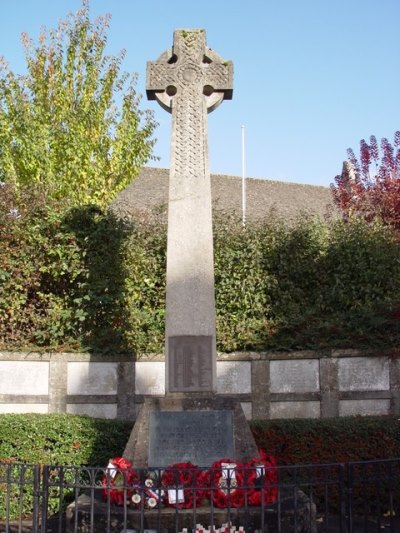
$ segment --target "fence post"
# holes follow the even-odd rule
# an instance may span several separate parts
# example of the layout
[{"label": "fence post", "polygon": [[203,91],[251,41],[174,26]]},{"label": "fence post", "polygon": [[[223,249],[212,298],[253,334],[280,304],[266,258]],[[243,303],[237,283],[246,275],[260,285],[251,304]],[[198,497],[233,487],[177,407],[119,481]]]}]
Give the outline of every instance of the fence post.
[{"label": "fence post", "polygon": [[39,533],[40,504],[40,493],[41,495],[40,488],[40,465],[34,465],[33,468],[33,508],[32,523],[33,533]]},{"label": "fence post", "polygon": [[339,481],[340,513],[340,533],[347,533],[346,524],[346,509],[347,497],[346,474],[346,468],[345,464],[339,464]]},{"label": "fence post", "polygon": [[41,533],[46,533],[47,529],[47,523],[48,501],[48,492],[49,488],[48,479],[48,471],[49,467],[44,465],[42,468],[42,485],[41,490],[42,494],[41,519],[42,517],[41,524]]},{"label": "fence post", "polygon": [[348,520],[348,533],[353,533],[353,496],[354,476],[353,465],[348,463],[346,464],[347,476],[347,498]]}]

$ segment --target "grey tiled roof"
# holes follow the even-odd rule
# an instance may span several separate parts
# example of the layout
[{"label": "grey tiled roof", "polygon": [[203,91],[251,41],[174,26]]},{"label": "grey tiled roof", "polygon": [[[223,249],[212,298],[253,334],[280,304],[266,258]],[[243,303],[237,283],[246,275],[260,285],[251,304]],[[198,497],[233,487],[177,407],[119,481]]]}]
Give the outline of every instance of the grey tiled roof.
[{"label": "grey tiled roof", "polygon": [[[331,193],[328,187],[291,183],[261,179],[247,178],[246,183],[246,214],[248,220],[264,218],[273,210],[280,216],[288,220],[293,220],[301,213],[317,214],[323,216],[333,209]],[[113,206],[116,211],[128,214],[138,209],[143,210],[155,209],[163,211],[168,205],[168,182],[169,170],[152,167],[143,167],[137,178],[117,197]],[[214,209],[225,212],[234,212],[241,216],[242,204],[242,177],[211,174],[211,181],[213,204]]]}]

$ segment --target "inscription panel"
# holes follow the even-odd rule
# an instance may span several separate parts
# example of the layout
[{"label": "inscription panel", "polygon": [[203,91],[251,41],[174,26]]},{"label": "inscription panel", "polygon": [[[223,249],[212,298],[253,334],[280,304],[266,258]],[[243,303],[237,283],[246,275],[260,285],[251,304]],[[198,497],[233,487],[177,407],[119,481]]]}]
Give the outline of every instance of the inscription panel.
[{"label": "inscription panel", "polygon": [[390,400],[386,399],[364,399],[362,400],[341,400],[339,404],[339,416],[377,416],[388,415],[390,412]]},{"label": "inscription panel", "polygon": [[306,359],[302,360],[279,360],[271,361],[270,366],[270,392],[275,393],[295,393],[318,392],[320,388],[319,377],[319,361],[312,359]]},{"label": "inscription panel", "polygon": [[232,411],[224,410],[218,411],[185,411],[181,412],[167,411],[156,411],[150,413],[149,424],[149,442],[148,465],[152,467],[163,467],[181,462],[191,462],[199,466],[209,466],[215,461],[224,457],[234,457],[233,430],[233,422]]},{"label": "inscription panel", "polygon": [[338,372],[339,391],[369,391],[390,390],[389,358],[385,357],[378,358],[374,357],[361,357],[359,358],[343,358],[339,359]]},{"label": "inscription panel", "polygon": [[213,374],[212,369],[213,361],[212,336],[187,336],[173,336],[168,338],[168,358],[168,367],[170,392],[186,392],[207,391],[212,390],[213,382],[212,384]]}]

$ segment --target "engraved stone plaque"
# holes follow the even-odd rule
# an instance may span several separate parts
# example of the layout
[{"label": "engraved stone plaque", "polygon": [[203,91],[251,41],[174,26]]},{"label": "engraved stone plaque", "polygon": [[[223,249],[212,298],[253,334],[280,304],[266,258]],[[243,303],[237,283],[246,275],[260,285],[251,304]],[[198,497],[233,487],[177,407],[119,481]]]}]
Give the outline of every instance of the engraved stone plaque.
[{"label": "engraved stone plaque", "polygon": [[[343,358],[339,359],[338,372],[338,377],[339,391],[369,391],[390,390],[390,363],[388,358],[362,357],[357,358]],[[361,410],[359,413],[363,414]]]},{"label": "engraved stone plaque", "polygon": [[185,411],[181,412],[171,411],[155,411],[150,413],[149,424],[149,443],[148,466],[153,467],[164,467],[181,462],[191,462],[199,466],[210,466],[214,461],[226,457],[234,457],[233,430],[233,424],[232,411],[226,410],[209,411]]},{"label": "engraved stone plaque", "polygon": [[303,360],[275,360],[270,362],[270,392],[275,393],[283,392],[288,393],[298,393],[317,392],[320,390],[319,373],[319,361],[315,359],[305,359]]},{"label": "engraved stone plaque", "polygon": [[207,391],[212,390],[212,380],[213,376],[212,367],[213,363],[212,336],[196,336],[188,335],[186,336],[173,336],[168,339],[169,349],[169,366],[168,370],[169,378],[170,392],[190,392]]}]

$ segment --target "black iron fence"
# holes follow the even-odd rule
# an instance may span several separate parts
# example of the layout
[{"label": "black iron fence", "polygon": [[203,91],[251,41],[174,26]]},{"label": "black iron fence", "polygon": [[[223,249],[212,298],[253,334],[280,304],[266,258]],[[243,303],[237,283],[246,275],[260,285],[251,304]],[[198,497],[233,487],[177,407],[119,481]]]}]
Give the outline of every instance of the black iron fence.
[{"label": "black iron fence", "polygon": [[138,470],[111,467],[105,468],[30,465],[7,462],[0,462],[0,532],[70,533],[75,532],[94,533],[171,532],[205,533],[209,532],[232,533],[236,531],[298,533],[341,532],[350,533],[387,531],[400,532],[400,459],[392,460],[339,464],[292,466],[266,468],[261,465],[246,469],[223,463],[220,468],[211,470],[186,465],[176,469],[161,469]]}]

